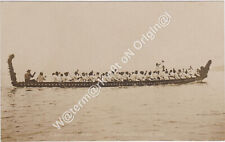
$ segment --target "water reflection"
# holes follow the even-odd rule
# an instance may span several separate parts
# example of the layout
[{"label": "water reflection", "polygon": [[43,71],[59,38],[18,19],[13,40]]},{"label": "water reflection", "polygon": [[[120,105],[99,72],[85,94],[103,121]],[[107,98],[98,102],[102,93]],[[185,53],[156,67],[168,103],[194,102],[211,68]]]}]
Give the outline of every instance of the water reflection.
[{"label": "water reflection", "polygon": [[9,89],[8,96],[11,97],[11,95],[15,95],[16,94],[17,88],[15,87],[11,89]]},{"label": "water reflection", "polygon": [[225,135],[224,131],[225,127],[224,118],[225,118],[224,101],[224,85],[223,78],[219,78],[224,74],[216,74],[206,82],[198,83],[193,83],[181,85],[171,85],[122,87],[108,88],[102,88],[99,96],[89,101],[77,114],[75,119],[71,124],[66,124],[64,128],[59,131],[53,128],[52,125],[64,111],[70,108],[80,100],[87,92],[87,88],[2,88],[2,133],[4,141],[22,141],[57,140],[61,141],[70,140],[162,140],[166,138],[169,140],[220,140],[225,139]]}]

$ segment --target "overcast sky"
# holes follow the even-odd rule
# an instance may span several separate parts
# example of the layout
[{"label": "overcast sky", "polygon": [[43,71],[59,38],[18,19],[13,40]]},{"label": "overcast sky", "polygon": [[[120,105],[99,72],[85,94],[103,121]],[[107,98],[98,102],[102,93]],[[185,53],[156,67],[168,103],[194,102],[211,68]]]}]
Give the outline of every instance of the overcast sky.
[{"label": "overcast sky", "polygon": [[153,41],[149,41],[141,50],[135,52],[135,56],[126,64],[123,65],[123,70],[152,69],[156,63],[162,59],[166,60],[166,65],[180,67],[192,65],[197,66],[204,64],[211,58],[214,66],[219,66],[223,65],[224,49],[223,51],[224,35],[223,2],[13,2],[1,2],[1,26],[2,72],[8,79],[8,68],[6,62],[9,54],[15,53],[14,67],[16,72],[20,79],[27,69],[38,72],[42,71],[48,73],[59,71],[73,71],[78,68],[82,71],[88,71],[92,70],[99,71],[108,71],[111,64],[121,61],[123,54],[128,48],[133,49],[132,45],[135,40],[140,39],[141,35],[148,31],[148,27],[158,23],[158,17],[166,11],[172,16],[171,23],[165,28],[160,30]]}]

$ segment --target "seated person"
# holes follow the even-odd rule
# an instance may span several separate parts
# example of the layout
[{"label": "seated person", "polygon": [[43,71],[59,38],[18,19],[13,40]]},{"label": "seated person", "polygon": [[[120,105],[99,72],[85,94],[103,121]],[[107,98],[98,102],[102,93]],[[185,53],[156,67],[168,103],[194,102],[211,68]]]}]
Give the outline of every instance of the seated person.
[{"label": "seated person", "polygon": [[52,73],[52,81],[54,82],[58,82],[57,78],[56,73]]},{"label": "seated person", "polygon": [[37,78],[36,81],[39,82],[44,82],[42,81],[46,80],[44,76],[43,77],[43,72],[40,72],[40,73]]},{"label": "seated person", "polygon": [[69,72],[66,72],[64,73],[63,82],[67,82],[72,81],[72,79],[69,74]]}]

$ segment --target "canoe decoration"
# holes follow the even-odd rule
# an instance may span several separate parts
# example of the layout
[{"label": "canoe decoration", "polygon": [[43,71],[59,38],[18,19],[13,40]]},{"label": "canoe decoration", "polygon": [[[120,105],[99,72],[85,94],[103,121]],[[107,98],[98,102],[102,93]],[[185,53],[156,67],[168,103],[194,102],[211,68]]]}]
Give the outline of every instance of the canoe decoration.
[{"label": "canoe decoration", "polygon": [[[184,84],[194,82],[200,82],[204,79],[207,78],[208,72],[210,68],[210,66],[212,62],[210,59],[205,66],[201,66],[199,72],[199,76],[197,77],[188,78],[184,79],[180,79],[160,80],[155,80],[135,81],[126,81],[108,82],[104,82],[104,84],[98,84],[102,87],[110,87],[129,86],[147,86],[158,85],[177,84]],[[89,87],[93,85],[95,85],[99,82],[31,82],[27,83],[23,82],[17,82],[16,74],[13,67],[12,62],[13,58],[15,57],[14,54],[11,54],[8,59],[9,72],[11,80],[11,84],[15,87],[64,87],[75,87],[79,88],[84,87]]]}]

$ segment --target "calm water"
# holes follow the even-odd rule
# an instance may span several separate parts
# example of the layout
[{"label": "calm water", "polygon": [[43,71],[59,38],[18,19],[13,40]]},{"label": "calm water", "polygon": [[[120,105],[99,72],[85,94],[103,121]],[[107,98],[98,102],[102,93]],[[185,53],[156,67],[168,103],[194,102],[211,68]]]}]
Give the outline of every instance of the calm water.
[{"label": "calm water", "polygon": [[225,105],[223,72],[210,72],[209,77],[206,81],[208,83],[198,83],[175,86],[176,85],[164,86],[160,86],[117,88],[103,88],[99,96],[89,101],[77,114],[75,119],[60,130],[55,129],[52,125],[64,111],[72,107],[87,92],[87,88],[24,88],[2,87],[2,124],[2,141],[22,141],[55,140],[225,140]]}]

